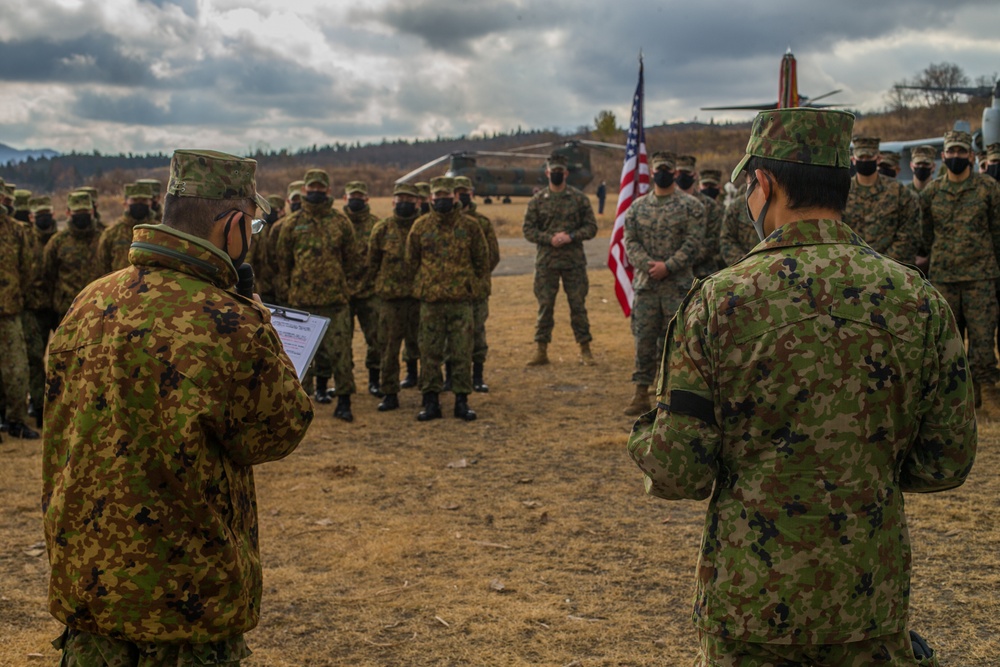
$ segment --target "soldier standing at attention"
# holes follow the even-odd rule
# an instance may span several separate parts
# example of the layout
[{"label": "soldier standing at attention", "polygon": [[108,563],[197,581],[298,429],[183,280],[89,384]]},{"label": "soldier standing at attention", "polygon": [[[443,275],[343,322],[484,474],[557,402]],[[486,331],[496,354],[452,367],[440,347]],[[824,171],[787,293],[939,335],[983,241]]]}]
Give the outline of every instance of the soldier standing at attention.
[{"label": "soldier standing at attention", "polygon": [[236,270],[249,249],[256,204],[267,205],[255,191],[255,161],[210,151],[175,151],[161,225],[138,225],[128,268],[99,278],[81,293],[53,337],[49,350],[41,499],[49,564],[49,612],[67,628],[53,644],[63,651],[63,665],[236,665],[250,654],[243,635],[258,624],[262,586],[253,466],[285,457],[300,443],[313,417],[312,407],[270,321],[270,312],[257,301],[235,294]]},{"label": "soldier standing at attention", "polygon": [[900,169],[899,165],[900,159],[900,154],[892,151],[879,151],[879,158],[878,169],[879,173],[890,179],[897,179]]},{"label": "soldier standing at attention", "polygon": [[721,192],[720,188],[720,184],[722,177],[722,172],[717,169],[705,169],[700,171],[699,177],[700,189],[700,193],[708,197],[721,206],[723,205],[718,198]]},{"label": "soldier standing at attention", "polygon": [[77,188],[76,192],[81,192],[85,193],[90,197],[92,204],[92,218],[94,226],[99,236],[108,226],[102,221],[102,217],[99,211],[98,204],[99,193],[96,187],[88,186]]},{"label": "soldier standing at attention", "polygon": [[498,240],[490,219],[478,211],[474,200],[474,188],[472,182],[468,177],[461,176],[455,178],[455,194],[462,207],[463,213],[476,221],[482,231],[487,244],[489,259],[489,270],[478,285],[478,294],[473,303],[473,331],[474,339],[472,353],[472,377],[473,391],[486,394],[489,390],[484,380],[484,366],[487,358],[488,348],[486,337],[486,321],[489,315],[489,299],[491,292],[491,275],[501,259]]},{"label": "soldier standing at attention", "polygon": [[971,163],[971,135],[963,131],[949,131],[944,136],[943,161],[947,167],[946,175],[933,181],[921,191],[923,239],[922,246],[929,251],[929,278],[944,296],[958,320],[964,321],[968,339],[969,366],[975,390],[976,407],[982,407],[984,396],[989,399],[988,409],[1000,411],[1000,393],[994,385],[1000,377],[994,345],[994,334],[999,314],[995,284],[1000,275],[1000,187],[995,180],[984,174],[973,173]]},{"label": "soldier standing at attention", "polygon": [[656,376],[657,362],[661,357],[664,336],[670,321],[694,280],[692,269],[700,254],[705,226],[706,209],[703,200],[685,193],[674,180],[677,157],[668,152],[655,152],[651,159],[653,190],[636,199],[628,209],[624,224],[624,239],[627,258],[634,269],[633,286],[635,295],[630,322],[635,343],[635,371],[631,380],[635,385],[635,394],[623,414],[637,416],[650,410],[648,391]]},{"label": "soldier standing at attention", "polygon": [[750,180],[748,175],[737,191],[737,195],[725,210],[720,237],[720,254],[722,262],[727,266],[733,265],[745,256],[757,245],[759,241],[746,209],[745,198],[748,184]]},{"label": "soldier standing at attention", "polygon": [[150,208],[153,219],[158,223],[162,220],[161,191],[161,183],[158,179],[147,178],[145,179],[136,179],[136,185],[146,185],[149,187],[151,194]]},{"label": "soldier standing at attention", "polygon": [[589,288],[586,257],[583,242],[595,237],[597,230],[597,224],[589,198],[576,188],[568,185],[568,158],[554,153],[547,161],[545,171],[549,181],[548,187],[538,192],[529,202],[523,224],[523,235],[528,241],[537,245],[534,279],[534,293],[539,305],[534,339],[537,345],[536,352],[526,365],[533,366],[548,364],[547,348],[551,340],[554,323],[554,307],[561,280],[569,305],[574,337],[580,348],[580,361],[584,364],[594,363],[590,345],[592,339],[586,308],[586,298]]},{"label": "soldier standing at attention", "polygon": [[52,306],[59,321],[63,318],[73,300],[84,287],[104,273],[96,260],[100,232],[96,229],[93,217],[93,205],[90,197],[86,192],[76,191],[68,195],[68,207],[69,221],[66,228],[56,233],[47,244],[43,256],[43,277],[53,290]]},{"label": "soldier standing at attention", "polygon": [[[393,192],[393,214],[376,224],[369,241],[368,260],[371,268],[374,290],[380,305],[380,326],[382,330],[381,382],[380,389],[385,396],[378,406],[379,411],[389,411],[399,408],[398,394],[400,389],[400,347],[405,339],[410,350],[418,350],[420,301],[413,297],[411,277],[405,263],[407,237],[419,213],[418,205],[419,193],[415,185],[407,183],[396,183]],[[408,363],[408,374],[416,375],[416,360]]]},{"label": "soldier standing at attention", "polygon": [[912,149],[910,166],[914,177],[908,187],[918,193],[933,179],[935,164],[938,154],[934,147],[929,145],[922,145]]},{"label": "soldier standing at attention", "polygon": [[312,169],[306,172],[302,209],[296,214],[284,220],[276,245],[276,261],[280,281],[288,287],[287,304],[331,320],[314,360],[315,388],[314,400],[322,404],[331,402],[327,392],[329,378],[333,376],[338,401],[333,417],[352,422],[351,395],[356,392],[353,374],[352,323],[349,304],[350,294],[347,277],[355,274],[360,263],[351,222],[331,205],[329,175],[324,170]]},{"label": "soldier standing at attention", "polygon": [[692,269],[695,277],[702,278],[718,270],[719,241],[724,213],[723,206],[699,190],[700,175],[696,169],[696,157],[688,155],[681,155],[676,158],[676,185],[684,193],[697,199],[704,207],[704,228],[700,243],[700,247]]},{"label": "soldier standing at attention", "polygon": [[28,389],[31,399],[29,405],[29,416],[34,416],[38,429],[42,425],[45,371],[44,366],[44,356],[50,333],[59,324],[52,308],[52,286],[46,282],[42,269],[44,265],[44,250],[48,241],[57,233],[50,196],[33,197],[29,203],[31,219],[28,232],[32,239],[34,256],[33,263],[34,270],[32,282],[25,294],[25,309],[22,318],[27,354],[29,374]]},{"label": "soldier standing at attention", "polygon": [[129,266],[128,256],[133,237],[133,228],[139,224],[155,224],[156,220],[151,208],[152,192],[148,183],[137,183],[124,185],[125,211],[122,216],[101,234],[98,242],[97,259],[102,274],[109,273]]},{"label": "soldier standing at attention", "polygon": [[31,191],[23,189],[15,189],[13,199],[13,212],[12,216],[14,219],[24,223],[30,223],[30,200],[32,196]]},{"label": "soldier standing at attention", "polygon": [[421,353],[420,388],[423,395],[423,409],[416,418],[422,422],[442,417],[438,394],[444,389],[441,367],[449,346],[452,354],[452,382],[455,395],[454,416],[467,421],[475,420],[478,415],[468,406],[468,395],[472,390],[471,365],[473,338],[473,302],[477,296],[477,286],[489,270],[489,256],[486,241],[478,224],[464,215],[455,201],[453,179],[442,177],[430,181],[432,211],[414,222],[407,239],[406,264],[413,278],[413,296],[420,300],[419,348]]},{"label": "soldier standing at attention", "polygon": [[368,372],[368,392],[374,396],[381,397],[380,384],[380,369],[382,349],[378,320],[379,316],[378,298],[374,294],[373,282],[369,270],[368,253],[369,241],[373,228],[380,219],[370,211],[367,183],[352,180],[345,185],[345,202],[344,211],[353,226],[357,257],[361,258],[355,275],[349,276],[351,327],[352,337],[355,318],[363,333],[366,345],[365,365]]},{"label": "soldier standing at attention", "polygon": [[[267,237],[266,244],[269,252],[265,253],[271,280],[271,288],[274,294],[275,303],[287,305],[288,286],[279,270],[277,259],[276,248],[282,227],[294,216],[301,211],[302,203],[302,190],[304,186],[303,181],[299,180],[291,182],[287,189],[287,215],[281,217],[266,228]],[[310,393],[312,393],[312,374],[305,377],[305,384]]]},{"label": "soldier standing at attention", "polygon": [[907,632],[911,558],[903,494],[944,491],[962,485],[971,468],[977,447],[976,423],[962,342],[947,302],[918,272],[871,250],[840,218],[850,190],[849,145],[854,116],[839,110],[781,109],[757,114],[745,156],[733,172],[734,181],[745,168],[752,178],[746,202],[762,241],[746,259],[700,282],[687,297],[670,328],[655,411],[643,416],[634,426],[627,450],[644,474],[646,493],[664,499],[710,499],[700,554],[693,617],[700,639],[699,665],[835,665],[839,667],[937,665],[933,653],[919,636]]},{"label": "soldier standing at attention", "polygon": [[918,249],[920,234],[920,204],[916,194],[890,176],[880,173],[879,169],[884,159],[879,153],[879,138],[858,136],[853,138],[853,155],[851,159],[856,171],[855,176],[851,179],[849,196],[843,215],[843,222],[856,232],[876,251],[902,262],[913,263]]}]

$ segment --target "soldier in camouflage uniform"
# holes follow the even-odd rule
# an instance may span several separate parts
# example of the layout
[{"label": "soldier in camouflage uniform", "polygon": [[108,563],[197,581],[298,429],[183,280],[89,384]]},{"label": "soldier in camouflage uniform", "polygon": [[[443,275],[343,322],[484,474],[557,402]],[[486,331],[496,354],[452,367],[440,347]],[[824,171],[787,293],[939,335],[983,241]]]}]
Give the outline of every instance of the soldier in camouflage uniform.
[{"label": "soldier in camouflage uniform", "polygon": [[[415,343],[411,346],[410,338],[404,338],[402,357],[407,370],[406,374],[400,385],[404,389],[419,387],[419,380],[418,365],[420,358],[419,344]],[[423,215],[430,212],[430,186],[428,182],[419,182],[414,184],[418,191],[418,215]]]},{"label": "soldier in camouflage uniform", "polygon": [[724,213],[724,208],[711,197],[702,193],[699,188],[700,175],[696,168],[696,156],[682,155],[676,157],[676,185],[684,193],[696,198],[705,208],[703,232],[699,250],[692,269],[695,277],[701,278],[711,274],[719,269],[719,241]]},{"label": "soldier in camouflage uniform", "polygon": [[994,346],[994,334],[999,314],[995,282],[1000,275],[1000,185],[987,175],[973,173],[970,161],[972,139],[968,132],[950,131],[945,134],[942,158],[947,168],[947,175],[931,182],[921,192],[923,237],[922,244],[930,258],[929,278],[945,297],[957,319],[964,321],[968,339],[969,366],[975,387],[976,407],[982,406],[984,397],[988,398],[988,409],[1000,412],[1000,393],[994,385],[1000,378]]},{"label": "soldier in camouflage uniform", "polygon": [[429,213],[431,209],[430,201],[431,197],[430,190],[430,184],[426,182],[419,182],[414,185],[417,187],[419,195],[419,200],[418,205],[420,214],[423,215]]},{"label": "soldier in camouflage uniform", "polygon": [[705,198],[692,196],[684,191],[674,179],[678,158],[670,152],[655,152],[651,159],[653,190],[633,201],[627,212],[624,224],[624,242],[628,261],[634,267],[633,288],[635,294],[631,317],[631,327],[635,343],[635,371],[632,377],[635,388],[633,398],[623,412],[627,415],[641,415],[649,410],[648,390],[654,380],[667,326],[693,282],[692,268],[701,254],[706,214]]},{"label": "soldier in camouflage uniform", "polygon": [[87,192],[71,192],[68,198],[69,221],[66,228],[56,233],[46,245],[43,255],[43,278],[53,289],[52,305],[57,317],[61,320],[75,297],[86,285],[104,273],[95,259],[100,236],[93,218],[93,205]]},{"label": "soldier in camouflage uniform", "polygon": [[745,256],[759,243],[759,239],[749,218],[745,203],[745,198],[749,177],[745,183],[738,189],[736,197],[725,210],[720,235],[720,251],[721,261],[727,266],[733,265]]},{"label": "soldier in camouflage uniform", "polygon": [[271,210],[262,217],[267,226],[256,237],[246,260],[253,266],[255,277],[255,289],[265,303],[275,303],[274,279],[268,255],[274,252],[270,241],[276,241],[276,237],[271,238],[270,232],[279,221],[285,217],[286,200],[278,194],[266,197]]},{"label": "soldier in camouflage uniform", "polygon": [[849,142],[854,117],[846,112],[811,109],[761,111],[754,123],[746,155],[733,172],[734,180],[745,167],[753,178],[747,202],[765,240],[742,261],[696,284],[671,324],[657,396],[658,408],[636,422],[627,449],[644,474],[647,494],[666,499],[710,499],[700,555],[693,618],[702,642],[698,665],[834,665],[846,667],[935,665],[936,658],[907,632],[910,585],[910,545],[902,493],[943,491],[961,485],[971,469],[977,445],[975,416],[962,343],[946,300],[915,271],[874,252],[840,219],[849,191]]},{"label": "soldier in camouflage uniform", "polygon": [[987,146],[987,151],[986,168],[984,172],[995,180],[1000,181],[1000,143],[994,143]]},{"label": "soldier in camouflage uniform", "polygon": [[699,172],[700,193],[707,196],[722,207],[723,202],[718,199],[721,193],[720,182],[721,184],[722,174],[721,170],[715,169],[704,169]]},{"label": "soldier in camouflage uniform", "polygon": [[896,179],[899,173],[900,154],[892,151],[879,151],[878,172],[890,179]]},{"label": "soldier in camouflage uniform", "polygon": [[918,196],[892,177],[882,174],[878,170],[884,159],[879,153],[879,138],[858,136],[853,139],[853,151],[852,162],[855,166],[856,174],[851,180],[851,189],[843,216],[843,221],[877,251],[901,262],[913,263],[918,249],[920,236],[920,208]]},{"label": "soldier in camouflage uniform", "polygon": [[81,192],[85,193],[90,197],[92,204],[92,217],[95,228],[100,235],[107,227],[103,220],[98,208],[98,201],[99,193],[96,187],[89,186],[77,188],[75,192]]},{"label": "soldier in camouflage uniform", "polygon": [[290,183],[287,188],[286,196],[286,200],[288,203],[288,210],[289,214],[297,212],[302,208],[302,194],[305,184],[301,179]]},{"label": "soldier in camouflage uniform", "polygon": [[350,293],[348,278],[357,274],[360,263],[352,225],[345,215],[333,209],[330,197],[330,177],[324,170],[310,169],[305,174],[305,190],[301,210],[285,219],[281,226],[275,249],[279,283],[287,287],[287,305],[329,318],[330,322],[314,361],[316,387],[314,398],[319,403],[330,403],[327,389],[329,378],[333,376],[337,401],[333,417],[352,422],[351,395],[355,393],[352,346],[352,322],[349,305]]},{"label": "soldier in camouflage uniform", "polygon": [[472,391],[471,368],[473,337],[473,302],[479,294],[477,287],[489,272],[489,256],[486,241],[477,222],[464,215],[454,200],[454,179],[441,177],[431,180],[432,212],[417,219],[408,235],[405,259],[408,270],[413,277],[413,296],[420,300],[419,346],[421,354],[420,389],[423,395],[423,408],[417,418],[422,422],[442,417],[439,399],[443,386],[441,368],[449,345],[452,355],[452,378],[455,397],[454,416],[467,421],[476,420],[477,414],[468,405],[468,394]]},{"label": "soldier in camouflage uniform", "polygon": [[136,183],[124,185],[125,210],[121,217],[101,233],[98,241],[97,260],[102,274],[109,273],[129,266],[128,256],[133,237],[133,230],[137,224],[155,224],[156,220],[151,205],[153,195],[149,183]]},{"label": "soldier in camouflage uniform", "polygon": [[[419,214],[418,204],[419,194],[414,184],[396,183],[393,192],[393,214],[376,224],[369,239],[368,257],[375,293],[380,303],[380,327],[382,331],[381,382],[380,388],[384,396],[378,407],[378,411],[389,411],[399,408],[398,394],[400,389],[400,349],[404,339],[411,350],[418,350],[420,301],[412,296],[412,283],[405,261],[406,242],[410,231]],[[414,368],[408,372],[417,372]]]},{"label": "soldier in camouflage uniform", "polygon": [[[267,236],[266,244],[268,248],[265,260],[269,266],[269,272],[271,279],[271,287],[274,294],[275,303],[287,305],[288,287],[283,281],[287,277],[280,273],[275,250],[281,230],[286,222],[301,211],[302,205],[302,190],[304,186],[303,181],[299,180],[289,184],[286,197],[288,213],[266,228]],[[311,390],[312,376],[310,373],[305,379],[306,386]]]},{"label": "soldier in camouflage uniform", "polygon": [[379,382],[382,347],[379,328],[379,304],[374,292],[373,281],[369,271],[368,251],[369,241],[372,231],[379,218],[370,211],[367,183],[352,180],[345,185],[345,204],[343,211],[353,225],[357,255],[360,259],[357,271],[353,276],[349,276],[351,329],[353,335],[355,318],[362,331],[366,345],[365,365],[368,371],[368,390],[371,395],[381,397]]},{"label": "soldier in camouflage uniform", "polygon": [[938,153],[933,146],[927,145],[922,145],[912,149],[910,166],[913,173],[913,179],[908,187],[918,193],[934,178],[934,171]]},{"label": "soldier in camouflage uniform", "polygon": [[31,191],[24,189],[15,189],[13,195],[13,212],[12,217],[16,220],[26,223],[30,223],[30,200],[32,196]]},{"label": "soldier in camouflage uniform", "polygon": [[25,309],[22,318],[28,360],[29,376],[28,390],[31,397],[29,405],[29,416],[35,417],[37,427],[41,427],[42,422],[44,395],[44,356],[50,333],[58,324],[58,319],[52,307],[52,286],[46,282],[42,269],[44,265],[44,248],[56,232],[50,196],[32,197],[29,203],[31,222],[29,233],[33,240],[34,259],[33,264],[35,268],[33,279],[25,295]]},{"label": "soldier in camouflage uniform", "polygon": [[488,352],[486,336],[486,321],[489,315],[489,299],[491,292],[491,274],[500,261],[499,243],[490,219],[478,211],[474,200],[474,189],[472,181],[467,177],[461,176],[455,178],[455,195],[461,205],[465,215],[474,219],[481,229],[487,244],[489,256],[489,270],[478,286],[476,298],[473,302],[473,338],[472,361],[472,383],[474,392],[486,393],[490,390],[484,380],[484,367]]},{"label": "soldier in camouflage uniform", "polygon": [[580,362],[586,364],[594,362],[590,346],[592,338],[586,307],[586,298],[589,288],[586,257],[583,242],[594,237],[598,229],[590,199],[579,190],[567,184],[568,160],[564,155],[554,154],[546,162],[546,174],[549,180],[549,186],[539,192],[529,201],[523,224],[523,235],[528,241],[537,245],[534,279],[534,292],[539,305],[534,339],[537,345],[536,352],[526,365],[533,366],[548,364],[547,348],[551,340],[554,323],[554,307],[561,280],[569,304],[574,337],[580,348]]},{"label": "soldier in camouflage uniform", "polygon": [[150,209],[154,220],[158,223],[162,220],[161,191],[161,183],[158,179],[147,178],[145,179],[136,179],[136,185],[147,185],[151,193]]},{"label": "soldier in camouflage uniform", "polygon": [[[28,439],[36,439],[40,435],[27,425],[27,396],[29,389],[29,367],[22,320],[24,313],[26,295],[38,270],[34,240],[27,225],[11,217],[5,209],[0,209],[0,302],[0,379],[5,417],[5,429],[13,436]],[[6,192],[5,183],[0,179],[0,188]]]},{"label": "soldier in camouflage uniform", "polygon": [[242,635],[257,626],[263,589],[252,465],[280,459],[296,449],[312,419],[311,405],[261,303],[235,294],[236,270],[250,246],[251,220],[261,197],[255,193],[255,161],[210,151],[177,151],[173,156],[162,225],[137,225],[128,269],[103,276],[78,295],[49,348],[42,500],[46,541],[50,565],[49,610],[67,629],[53,644],[63,650],[64,665],[236,665],[250,653]]}]

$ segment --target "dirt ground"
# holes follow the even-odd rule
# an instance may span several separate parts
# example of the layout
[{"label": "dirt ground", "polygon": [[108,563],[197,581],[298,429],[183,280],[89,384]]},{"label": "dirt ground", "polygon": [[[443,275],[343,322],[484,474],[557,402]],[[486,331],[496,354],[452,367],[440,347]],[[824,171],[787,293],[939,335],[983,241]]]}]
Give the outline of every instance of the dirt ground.
[{"label": "dirt ground", "polygon": [[[259,467],[256,474],[265,587],[259,627],[246,637],[254,653],[247,666],[358,665],[689,665],[697,644],[690,617],[695,564],[706,503],[657,501],[643,495],[640,473],[626,456],[625,443],[633,419],[620,414],[631,394],[632,341],[615,299],[609,271],[591,271],[590,311],[597,364],[581,367],[571,335],[565,300],[560,296],[550,367],[529,368],[535,308],[530,275],[495,278],[488,331],[491,346],[486,378],[491,392],[470,397],[480,419],[468,424],[451,418],[452,397],[443,396],[446,419],[424,424],[414,421],[421,400],[416,390],[404,390],[398,412],[377,413],[377,398],[356,395],[353,424],[332,419],[332,406],[323,406],[303,443],[287,459]],[[938,649],[942,666],[1000,665],[1000,562],[998,425],[986,422],[981,429],[979,459],[966,485],[949,493],[907,497],[914,552],[911,622]],[[40,444],[6,438],[0,450],[0,665],[56,665],[58,657],[48,643],[61,631],[46,609],[47,570],[39,505]],[[363,368],[363,342],[357,333],[354,350],[359,379]]]}]

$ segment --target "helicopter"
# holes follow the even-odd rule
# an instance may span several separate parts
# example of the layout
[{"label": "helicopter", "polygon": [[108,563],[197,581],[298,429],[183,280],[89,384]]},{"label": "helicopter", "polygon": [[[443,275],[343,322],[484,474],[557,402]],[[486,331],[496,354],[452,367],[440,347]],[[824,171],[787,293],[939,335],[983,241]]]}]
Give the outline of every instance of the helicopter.
[{"label": "helicopter", "polygon": [[397,184],[410,182],[423,173],[447,160],[450,164],[444,175],[448,177],[465,176],[472,181],[476,194],[483,197],[483,203],[492,203],[492,197],[502,197],[503,203],[510,203],[510,197],[529,197],[548,184],[544,165],[533,167],[507,167],[481,166],[477,164],[478,157],[494,157],[547,160],[552,155],[562,155],[568,159],[568,184],[579,189],[583,188],[593,180],[589,146],[605,148],[625,149],[624,145],[580,139],[571,139],[556,147],[548,154],[525,152],[556,145],[555,141],[517,148],[509,151],[461,151],[442,156],[421,166],[398,179]]}]

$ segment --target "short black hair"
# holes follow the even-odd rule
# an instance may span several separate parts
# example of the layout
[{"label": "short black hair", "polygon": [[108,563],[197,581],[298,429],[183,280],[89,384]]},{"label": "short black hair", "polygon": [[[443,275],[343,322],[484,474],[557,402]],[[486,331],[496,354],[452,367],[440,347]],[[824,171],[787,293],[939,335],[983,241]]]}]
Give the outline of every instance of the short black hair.
[{"label": "short black hair", "polygon": [[776,182],[780,184],[787,196],[789,209],[821,208],[830,209],[842,213],[846,207],[848,197],[850,190],[850,171],[846,168],[812,165],[752,156],[746,166],[746,172],[752,176],[757,168],[769,173]]},{"label": "short black hair", "polygon": [[248,204],[256,208],[256,201],[249,198],[222,200],[193,197],[182,197],[169,193],[164,197],[163,208],[163,224],[182,232],[206,239],[210,236],[217,222],[215,217],[233,209],[244,210]]}]

